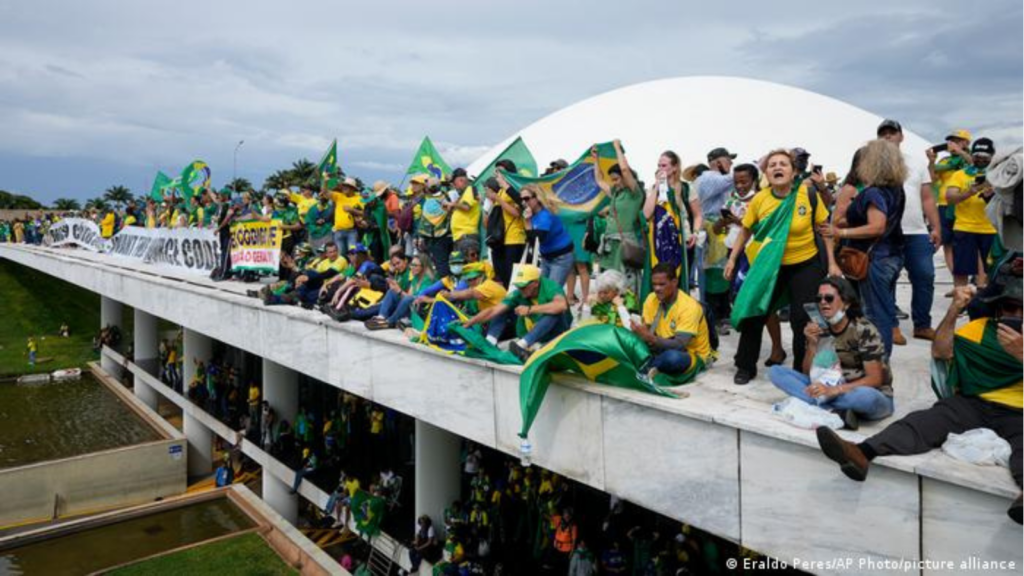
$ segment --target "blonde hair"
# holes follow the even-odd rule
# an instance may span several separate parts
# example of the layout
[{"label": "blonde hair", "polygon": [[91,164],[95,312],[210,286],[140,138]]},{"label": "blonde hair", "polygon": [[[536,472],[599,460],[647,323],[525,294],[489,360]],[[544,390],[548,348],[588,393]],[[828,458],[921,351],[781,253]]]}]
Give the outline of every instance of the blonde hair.
[{"label": "blonde hair", "polygon": [[862,148],[857,169],[857,175],[865,186],[902,186],[907,174],[907,169],[902,154],[896,145],[885,140],[872,140]]},{"label": "blonde hair", "polygon": [[543,207],[553,214],[558,214],[558,207],[550,196],[539,186],[535,184],[529,184],[524,187],[522,191],[524,192],[528,191],[536,197]]}]

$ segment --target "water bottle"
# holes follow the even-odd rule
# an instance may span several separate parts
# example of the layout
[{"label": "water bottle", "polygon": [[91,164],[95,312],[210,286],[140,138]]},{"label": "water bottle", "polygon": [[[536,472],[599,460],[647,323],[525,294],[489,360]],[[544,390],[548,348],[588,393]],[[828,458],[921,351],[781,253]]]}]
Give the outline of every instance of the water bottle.
[{"label": "water bottle", "polygon": [[531,461],[532,451],[532,445],[528,439],[528,438],[521,438],[520,450],[521,463],[523,467],[530,467],[532,463]]}]

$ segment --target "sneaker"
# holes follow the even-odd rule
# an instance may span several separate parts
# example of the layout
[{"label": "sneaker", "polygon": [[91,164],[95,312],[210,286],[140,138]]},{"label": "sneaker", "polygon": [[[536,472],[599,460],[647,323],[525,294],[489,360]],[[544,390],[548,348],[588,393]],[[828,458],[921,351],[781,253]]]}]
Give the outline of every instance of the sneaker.
[{"label": "sneaker", "polygon": [[528,360],[531,354],[529,350],[520,346],[516,340],[513,340],[509,345],[509,351],[515,355],[519,360],[525,364]]},{"label": "sneaker", "polygon": [[718,323],[717,329],[719,336],[728,336],[731,332],[731,327],[728,321],[723,321]]},{"label": "sneaker", "polygon": [[907,344],[907,341],[905,337],[898,326],[893,328],[892,337],[894,345],[903,346]]},{"label": "sneaker", "polygon": [[913,334],[913,338],[922,340],[933,341],[935,337],[935,330],[929,327],[930,328],[915,328]]},{"label": "sneaker", "polygon": [[748,384],[755,375],[751,373],[744,370],[738,369],[734,376],[734,384],[739,385],[744,385]]},{"label": "sneaker", "polygon": [[900,320],[904,320],[909,319],[909,315],[899,307],[897,305],[896,310],[896,318]]},{"label": "sneaker", "polygon": [[859,419],[855,411],[848,409],[844,410],[840,410],[836,413],[842,420],[844,425],[844,429],[855,431],[859,429]]},{"label": "sneaker", "polygon": [[822,451],[828,458],[839,464],[842,472],[848,477],[857,481],[865,481],[870,463],[864,454],[854,443],[844,440],[835,432],[829,428],[823,426],[816,429],[817,440]]}]

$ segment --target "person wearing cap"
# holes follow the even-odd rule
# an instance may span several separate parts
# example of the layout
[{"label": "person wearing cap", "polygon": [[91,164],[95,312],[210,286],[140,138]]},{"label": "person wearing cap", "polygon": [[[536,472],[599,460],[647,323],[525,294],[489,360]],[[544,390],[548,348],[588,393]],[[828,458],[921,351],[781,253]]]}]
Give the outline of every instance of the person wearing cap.
[{"label": "person wearing cap", "polygon": [[947,202],[954,208],[953,227],[953,264],[954,286],[965,286],[971,276],[976,275],[979,288],[983,288],[987,283],[986,262],[996,236],[996,229],[985,213],[987,204],[994,194],[993,188],[985,179],[985,170],[991,162],[995,150],[992,140],[980,137],[971,145],[972,164],[956,172],[949,178],[946,193]]},{"label": "person wearing cap", "polygon": [[[924,159],[900,150],[907,169],[907,176],[903,184],[905,206],[901,222],[903,237],[903,266],[906,270],[912,286],[911,314],[914,338],[932,340],[935,334],[932,326],[931,309],[934,297],[935,272],[932,255],[941,245],[941,223],[932,189],[930,172]],[[900,147],[904,139],[902,128],[899,122],[887,118],[877,127],[876,136]],[[906,343],[897,324],[893,336],[894,343],[901,345]]]},{"label": "person wearing cap", "polygon": [[944,397],[928,409],[913,412],[860,443],[847,442],[825,426],[817,429],[818,442],[824,454],[839,465],[842,472],[853,480],[864,481],[874,458],[880,456],[921,454],[943,445],[949,434],[959,434],[976,428],[989,428],[1010,444],[1009,470],[1018,488],[1018,494],[1008,510],[1008,515],[1019,525],[1022,521],[1021,497],[1022,475],[1022,422],[1021,411],[1024,406],[1024,388],[1021,377],[1024,357],[1021,329],[1022,311],[1022,283],[1019,269],[1007,277],[997,279],[1004,289],[991,297],[995,315],[976,319],[957,329],[957,319],[976,295],[974,286],[956,286],[950,307],[938,328],[932,346],[932,355],[936,362],[933,372],[945,376],[945,382],[938,381]]},{"label": "person wearing cap", "polygon": [[345,258],[339,254],[337,246],[330,242],[325,248],[324,256],[314,260],[294,278],[294,291],[281,295],[273,295],[263,302],[268,305],[283,304],[300,304],[310,309],[317,301],[321,288],[332,281],[346,270],[348,264]]},{"label": "person wearing cap", "polygon": [[488,277],[484,262],[475,262],[466,265],[463,269],[460,279],[468,285],[465,289],[452,291],[443,291],[439,294],[452,303],[461,304],[464,311],[468,314],[474,315],[480,311],[486,310],[501,303],[507,295],[506,289],[498,282]]},{"label": "person wearing cap", "polygon": [[[953,256],[953,225],[955,209],[950,207],[947,198],[947,193],[952,177],[959,171],[969,167],[973,163],[969,148],[972,137],[969,131],[958,128],[945,137],[945,155],[940,158],[938,153],[934,147],[926,149],[930,178],[937,193],[937,205],[939,214],[941,231],[941,238],[947,269],[952,271],[954,267]],[[951,292],[945,296],[950,296]]]},{"label": "person wearing cap", "polygon": [[470,185],[468,176],[464,168],[456,168],[452,173],[451,180],[453,196],[455,200],[443,203],[444,208],[451,214],[451,229],[453,242],[458,243],[464,238],[468,241],[474,241],[479,247],[480,239],[480,204],[473,186]]},{"label": "person wearing cap", "polygon": [[453,243],[450,226],[451,222],[451,214],[445,207],[447,200],[441,188],[440,182],[435,178],[429,178],[425,185],[425,192],[419,203],[419,210],[415,225],[420,245],[420,251],[428,254],[434,263],[438,275],[443,278],[450,274],[449,265],[449,256],[453,251]]},{"label": "person wearing cap", "polygon": [[460,278],[467,261],[464,255],[459,250],[451,253],[449,260],[449,274],[446,276],[442,276],[438,272],[438,279],[429,285],[417,292],[413,304],[419,306],[432,304],[436,295],[443,291],[455,291],[467,289],[468,285]]},{"label": "person wearing cap", "polygon": [[[235,209],[231,201],[231,189],[225,187],[219,193],[219,201],[217,205],[217,213],[215,219],[215,229],[218,233],[220,248],[220,260],[217,267],[210,274],[211,280],[218,281],[228,280],[231,276],[231,257],[230,253],[231,237],[230,227],[235,217]],[[153,215],[153,203],[151,199],[147,203],[147,210],[146,227],[150,229]]]},{"label": "person wearing cap", "polygon": [[516,289],[507,295],[501,303],[483,310],[463,323],[467,327],[489,322],[488,338],[497,342],[508,319],[518,317],[516,330],[520,337],[510,343],[509,350],[525,363],[538,344],[550,341],[569,329],[571,324],[569,306],[561,285],[542,275],[538,267],[531,265],[522,265],[517,270],[512,282]]},{"label": "person wearing cap", "polygon": [[659,372],[674,377],[694,374],[709,363],[712,355],[708,323],[701,304],[680,289],[675,267],[668,263],[659,263],[652,271],[652,293],[648,295],[643,304],[642,322],[631,321],[630,328],[648,347],[651,353],[647,375],[652,381]]},{"label": "person wearing cap", "polygon": [[364,244],[359,243],[350,248],[349,255],[350,266],[341,274],[336,276],[327,282],[320,291],[318,300],[324,303],[320,309],[338,321],[347,321],[350,317],[349,307],[350,301],[360,290],[369,289],[383,294],[387,289],[387,278],[382,268],[371,259],[368,248]]},{"label": "person wearing cap", "polygon": [[333,240],[333,227],[335,206],[328,195],[319,195],[312,206],[308,207],[304,217],[305,227],[310,245],[315,249],[320,249]]},{"label": "person wearing cap", "polygon": [[513,267],[521,259],[525,249],[527,236],[523,216],[523,206],[518,192],[510,186],[504,176],[504,172],[516,173],[515,165],[508,160],[500,160],[496,166],[494,177],[488,179],[485,185],[485,192],[492,205],[492,212],[499,209],[503,228],[502,244],[497,246],[489,246],[497,277],[504,286],[510,286]]},{"label": "person wearing cap", "polygon": [[279,221],[282,231],[282,239],[281,252],[291,253],[298,239],[298,234],[303,226],[296,206],[290,202],[290,192],[283,190],[274,195],[271,212],[260,220],[267,221]]},{"label": "person wearing cap", "polygon": [[350,248],[359,242],[359,234],[356,225],[356,219],[362,217],[363,212],[361,199],[358,190],[358,185],[355,179],[351,177],[345,177],[337,186],[337,190],[331,191],[327,189],[328,178],[324,178],[324,187],[320,194],[329,196],[335,207],[333,229],[334,242],[338,247],[340,252],[347,254]]},{"label": "person wearing cap", "polygon": [[730,282],[726,281],[721,273],[728,258],[728,250],[725,246],[725,232],[715,225],[722,217],[722,211],[729,198],[734,185],[732,171],[733,161],[737,156],[721,146],[712,150],[707,155],[709,169],[701,174],[694,183],[702,207],[704,224],[703,241],[698,240],[695,250],[692,271],[697,278],[700,296],[700,301],[710,303],[714,301],[718,312],[724,312],[728,307]]}]

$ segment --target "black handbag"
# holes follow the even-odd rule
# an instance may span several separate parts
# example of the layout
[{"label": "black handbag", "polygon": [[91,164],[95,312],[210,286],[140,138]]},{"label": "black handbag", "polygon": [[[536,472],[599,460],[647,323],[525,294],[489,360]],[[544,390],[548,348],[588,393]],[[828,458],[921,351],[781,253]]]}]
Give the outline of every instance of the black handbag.
[{"label": "black handbag", "polygon": [[504,244],[506,231],[503,212],[504,212],[500,204],[495,204],[492,208],[488,215],[485,230],[485,243],[490,249],[494,250],[500,247]]}]

